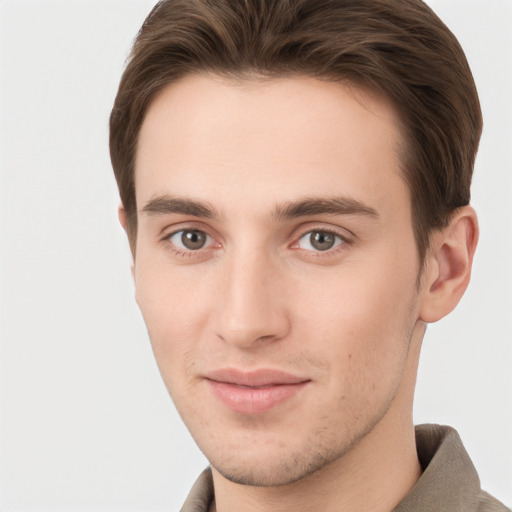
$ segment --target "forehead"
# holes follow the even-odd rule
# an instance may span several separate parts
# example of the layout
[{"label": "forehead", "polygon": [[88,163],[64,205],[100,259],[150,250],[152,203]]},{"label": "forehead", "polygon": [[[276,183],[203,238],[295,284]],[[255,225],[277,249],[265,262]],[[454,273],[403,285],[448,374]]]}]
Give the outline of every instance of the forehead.
[{"label": "forehead", "polygon": [[228,199],[235,190],[241,193],[278,200],[290,200],[295,195],[324,195],[337,187],[336,193],[351,196],[365,192],[374,196],[384,196],[383,184],[390,179],[400,180],[399,147],[401,143],[400,123],[396,113],[388,101],[377,93],[352,85],[299,77],[231,81],[215,75],[191,75],[164,88],[151,103],[140,132],[135,174],[137,205],[157,194],[168,193],[219,200]]}]

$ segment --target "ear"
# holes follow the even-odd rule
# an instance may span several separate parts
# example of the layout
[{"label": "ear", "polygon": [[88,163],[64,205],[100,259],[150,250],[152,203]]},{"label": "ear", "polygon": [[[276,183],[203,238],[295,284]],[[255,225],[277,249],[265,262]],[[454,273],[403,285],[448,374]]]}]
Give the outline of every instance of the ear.
[{"label": "ear", "polygon": [[126,212],[122,203],[121,202],[118,208],[118,215],[119,221],[121,225],[125,231],[128,237],[130,245],[130,249],[132,254],[132,263],[130,268],[132,276],[135,280],[134,269],[134,260],[135,256],[134,252],[134,248],[132,247],[132,243],[130,243],[130,238],[128,234],[127,223],[127,217]]},{"label": "ear", "polygon": [[126,212],[122,203],[120,203],[118,207],[118,218],[121,225],[125,231],[126,233],[127,229],[127,219]]},{"label": "ear", "polygon": [[472,264],[478,240],[478,223],[476,214],[472,207],[464,206],[458,210],[446,228],[433,233],[430,246],[425,264],[425,272],[422,283],[422,296],[420,308],[420,317],[424,322],[431,323],[439,320],[451,312],[456,306],[462,297],[470,281]]}]

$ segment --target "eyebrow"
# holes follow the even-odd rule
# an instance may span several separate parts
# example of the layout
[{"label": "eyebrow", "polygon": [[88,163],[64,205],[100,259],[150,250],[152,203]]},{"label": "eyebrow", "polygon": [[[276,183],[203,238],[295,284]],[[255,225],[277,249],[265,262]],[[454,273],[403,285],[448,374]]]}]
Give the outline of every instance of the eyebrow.
[{"label": "eyebrow", "polygon": [[[347,197],[317,198],[313,197],[291,202],[285,203],[276,207],[272,214],[272,218],[277,221],[284,219],[289,219],[317,215],[360,215],[378,218],[379,216],[375,209],[359,201]],[[181,214],[213,220],[219,219],[220,215],[214,207],[207,203],[185,198],[177,198],[167,195],[152,197],[142,208],[142,212],[151,215]]]},{"label": "eyebrow", "polygon": [[176,198],[166,195],[152,197],[142,208],[142,212],[151,215],[181,214],[213,220],[219,218],[218,212],[210,204],[184,198]]},{"label": "eyebrow", "polygon": [[342,197],[333,197],[331,198],[307,198],[303,200],[287,203],[274,209],[273,217],[277,220],[284,219],[288,219],[306,216],[327,214],[330,215],[360,215],[378,218],[379,214],[375,209],[359,201],[350,198]]}]

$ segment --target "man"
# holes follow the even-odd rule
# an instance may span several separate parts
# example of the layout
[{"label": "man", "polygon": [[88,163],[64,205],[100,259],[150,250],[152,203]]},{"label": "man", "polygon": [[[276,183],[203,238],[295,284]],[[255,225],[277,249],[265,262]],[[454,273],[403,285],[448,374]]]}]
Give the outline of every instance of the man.
[{"label": "man", "polygon": [[476,473],[454,430],[433,426],[413,427],[412,407],[417,366],[425,327],[452,312],[468,285],[478,234],[477,218],[468,201],[471,176],[482,125],[478,97],[466,59],[455,38],[429,8],[418,0],[282,0],[170,0],[158,3],[143,25],[122,79],[111,117],[111,157],[121,196],[120,221],[127,232],[133,254],[136,297],[145,320],[162,377],[188,429],[212,465],[197,482],[182,510],[246,510],[400,510],[507,510],[504,506],[481,490]]}]

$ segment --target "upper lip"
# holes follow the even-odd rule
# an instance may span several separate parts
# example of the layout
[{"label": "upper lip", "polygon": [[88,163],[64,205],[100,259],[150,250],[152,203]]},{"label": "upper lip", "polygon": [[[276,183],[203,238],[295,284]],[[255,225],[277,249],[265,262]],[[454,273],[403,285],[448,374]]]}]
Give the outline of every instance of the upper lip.
[{"label": "upper lip", "polygon": [[261,369],[250,371],[245,371],[232,368],[213,370],[205,375],[206,379],[218,382],[243,386],[252,387],[270,386],[275,385],[298,384],[308,382],[310,379],[295,375],[289,373],[281,370],[269,369]]}]

